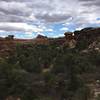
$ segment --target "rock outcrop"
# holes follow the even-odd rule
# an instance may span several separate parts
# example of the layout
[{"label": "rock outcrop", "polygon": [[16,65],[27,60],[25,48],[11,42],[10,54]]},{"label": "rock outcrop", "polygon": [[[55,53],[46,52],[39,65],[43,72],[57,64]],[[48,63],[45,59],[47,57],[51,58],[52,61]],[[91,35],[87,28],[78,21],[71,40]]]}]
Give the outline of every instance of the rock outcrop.
[{"label": "rock outcrop", "polygon": [[38,35],[33,41],[33,44],[42,44],[46,45],[49,44],[49,41],[47,37],[42,35]]},{"label": "rock outcrop", "polygon": [[5,39],[9,40],[13,40],[14,39],[14,35],[7,35],[9,36],[5,37]]},{"label": "rock outcrop", "polygon": [[77,40],[78,41],[86,40],[90,43],[96,40],[97,40],[98,37],[100,37],[100,28],[85,28],[79,31],[75,31],[74,33]]},{"label": "rock outcrop", "polygon": [[77,42],[75,38],[75,36],[73,32],[65,32],[64,34],[66,39],[65,43],[63,45],[68,47],[71,48],[75,48]]}]

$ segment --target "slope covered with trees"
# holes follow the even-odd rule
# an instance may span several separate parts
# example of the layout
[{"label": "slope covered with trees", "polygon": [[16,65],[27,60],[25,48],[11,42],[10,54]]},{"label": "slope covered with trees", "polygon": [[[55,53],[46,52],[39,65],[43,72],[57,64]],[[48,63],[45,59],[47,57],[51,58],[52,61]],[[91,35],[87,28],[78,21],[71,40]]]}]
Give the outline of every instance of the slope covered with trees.
[{"label": "slope covered with trees", "polygon": [[[84,34],[83,38],[81,38],[81,33],[83,36],[83,29],[82,32],[80,32],[77,36],[77,32],[75,32],[75,33],[77,37],[71,39],[75,39],[75,46],[70,48],[68,43],[66,44],[66,38],[64,38],[64,44],[61,44],[61,42],[62,38],[56,39],[50,39],[51,42],[50,42],[46,44],[34,44],[33,42],[27,43],[17,43],[12,51],[13,52],[6,56],[2,56],[0,59],[0,100],[92,100],[95,94],[92,87],[91,88],[91,84],[98,84],[99,86],[100,74],[99,76],[100,70],[100,61],[99,42],[99,38],[100,34],[99,34],[98,30],[97,32],[99,35],[94,37],[94,36],[89,35],[89,40],[86,34],[86,38]],[[93,44],[95,41],[97,45],[93,46]],[[70,38],[67,42],[71,42]],[[89,33],[90,31],[92,29],[88,29]],[[99,96],[98,95],[97,100],[99,100]],[[85,30],[87,33],[87,28]],[[81,39],[78,38],[80,37]]]}]

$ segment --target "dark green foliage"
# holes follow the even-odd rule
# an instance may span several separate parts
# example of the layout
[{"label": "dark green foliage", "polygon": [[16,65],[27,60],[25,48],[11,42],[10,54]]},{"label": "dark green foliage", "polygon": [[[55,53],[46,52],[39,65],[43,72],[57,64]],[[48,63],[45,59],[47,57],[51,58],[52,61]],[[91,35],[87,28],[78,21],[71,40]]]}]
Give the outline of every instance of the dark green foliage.
[{"label": "dark green foliage", "polygon": [[[100,72],[100,67],[99,69],[100,63],[100,53],[94,51],[90,52],[87,54],[82,54],[80,50],[84,48],[85,48],[86,44],[81,44],[81,48],[80,46],[73,49],[70,49],[66,47],[62,47],[54,44],[46,45],[34,45],[30,43],[31,44],[17,44],[16,48],[16,52],[12,55],[4,59],[0,59],[0,99],[2,100],[8,97],[9,96],[14,96],[19,97],[23,100],[33,100],[37,99],[37,100],[41,97],[46,98],[46,97],[57,98],[57,100],[87,100],[90,96],[90,91],[87,85],[86,81],[83,76],[86,74],[88,76],[84,76],[89,80],[88,75],[92,74],[97,76],[96,79],[98,78],[99,80],[99,76],[100,75],[96,74]],[[47,73],[43,70],[48,69]]]},{"label": "dark green foliage", "polygon": [[[24,97],[26,96],[25,93],[29,90],[31,89],[32,85],[32,81],[33,81],[31,77],[30,73],[28,73],[28,72],[24,70],[19,67],[21,65],[15,64],[10,64],[5,61],[1,61],[0,64],[0,99],[2,100],[7,98],[8,96],[19,97],[23,98],[24,95]],[[32,97],[29,95],[28,93],[28,97]],[[31,96],[35,97],[34,93],[33,95]],[[35,92],[31,92],[33,93]]]},{"label": "dark green foliage", "polygon": [[100,100],[100,95],[98,95],[96,99],[96,100]]},{"label": "dark green foliage", "polygon": [[77,45],[76,46],[77,49],[79,50],[83,50],[87,48],[88,48],[89,44],[88,40],[85,39],[83,40],[78,41]]}]

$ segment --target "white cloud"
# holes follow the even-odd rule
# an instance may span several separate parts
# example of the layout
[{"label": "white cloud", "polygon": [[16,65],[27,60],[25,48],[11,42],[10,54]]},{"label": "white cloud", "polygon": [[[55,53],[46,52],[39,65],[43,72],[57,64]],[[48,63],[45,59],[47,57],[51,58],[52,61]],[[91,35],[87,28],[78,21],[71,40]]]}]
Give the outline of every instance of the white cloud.
[{"label": "white cloud", "polygon": [[49,32],[53,32],[55,30],[51,29],[48,29],[48,27],[45,31]]},{"label": "white cloud", "polygon": [[83,27],[80,27],[76,28],[76,30],[81,30],[82,28]]},{"label": "white cloud", "polygon": [[6,22],[4,23],[0,23],[0,30],[9,31],[16,31],[29,32],[42,32],[44,30],[42,29],[41,29],[35,26],[27,24],[28,23],[14,23],[8,22],[10,23]]},{"label": "white cloud", "polygon": [[59,30],[61,31],[68,31],[68,28],[66,27],[64,27]]}]

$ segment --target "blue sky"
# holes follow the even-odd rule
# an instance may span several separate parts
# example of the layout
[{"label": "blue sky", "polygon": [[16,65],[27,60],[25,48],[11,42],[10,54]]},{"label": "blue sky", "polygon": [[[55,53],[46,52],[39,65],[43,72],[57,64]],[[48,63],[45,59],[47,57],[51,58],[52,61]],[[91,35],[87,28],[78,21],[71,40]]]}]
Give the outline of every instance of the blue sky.
[{"label": "blue sky", "polygon": [[100,0],[0,0],[0,5],[1,3],[0,10],[0,36],[3,37],[7,36],[7,35],[11,34],[15,35],[16,38],[27,38],[25,39],[35,38],[38,34],[45,35],[49,37],[58,37],[63,36],[64,32],[69,31],[81,30],[82,28],[89,27],[100,27]]}]

